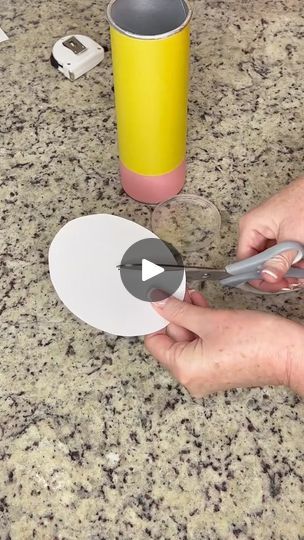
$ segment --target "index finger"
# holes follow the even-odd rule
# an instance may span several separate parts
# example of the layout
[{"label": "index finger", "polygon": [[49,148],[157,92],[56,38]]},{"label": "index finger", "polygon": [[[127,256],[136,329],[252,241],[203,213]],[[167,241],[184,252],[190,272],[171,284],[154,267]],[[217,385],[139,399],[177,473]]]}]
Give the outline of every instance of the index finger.
[{"label": "index finger", "polygon": [[248,230],[248,226],[244,228],[240,227],[240,231],[237,252],[237,258],[241,260],[244,259],[249,258],[262,252],[267,248],[275,244],[275,240],[270,239],[268,238],[258,231],[253,229]]}]

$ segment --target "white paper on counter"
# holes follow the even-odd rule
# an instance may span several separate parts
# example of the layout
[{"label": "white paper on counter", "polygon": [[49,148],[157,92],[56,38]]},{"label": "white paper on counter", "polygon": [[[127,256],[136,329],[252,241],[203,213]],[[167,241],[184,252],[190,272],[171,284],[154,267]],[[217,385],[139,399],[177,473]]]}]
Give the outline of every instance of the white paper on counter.
[{"label": "white paper on counter", "polygon": [[2,29],[0,27],[0,42],[1,42],[5,41],[9,39],[8,37]]},{"label": "white paper on counter", "polygon": [[[132,244],[141,240],[157,237],[147,229],[131,221],[116,216],[105,214],[99,214],[78,218],[66,224],[56,235],[49,250],[49,262],[50,274],[53,285],[59,297],[68,309],[81,320],[98,329],[112,334],[126,337],[146,335],[157,331],[167,326],[168,322],[158,315],[149,302],[142,301],[132,296],[124,287],[117,267],[121,262],[123,256]],[[186,282],[185,277],[175,296],[182,299],[185,293]]]}]

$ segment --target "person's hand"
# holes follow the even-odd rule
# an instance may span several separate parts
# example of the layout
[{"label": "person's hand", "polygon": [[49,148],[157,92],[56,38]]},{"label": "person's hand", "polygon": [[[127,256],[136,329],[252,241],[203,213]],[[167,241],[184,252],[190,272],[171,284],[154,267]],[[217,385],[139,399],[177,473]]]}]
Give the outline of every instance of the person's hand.
[{"label": "person's hand", "polygon": [[[238,250],[237,254],[239,259],[245,259],[263,251],[273,245],[284,241],[291,240],[304,243],[304,177],[300,177],[280,192],[244,216],[240,221],[240,232]],[[298,283],[297,280],[284,279],[284,276],[287,272],[295,259],[296,253],[291,251],[278,256],[274,258],[266,264],[262,272],[264,283],[254,284],[259,288],[269,291],[278,291],[282,289]],[[304,267],[303,262],[296,266]]]},{"label": "person's hand", "polygon": [[171,323],[164,331],[145,337],[145,347],[194,397],[201,397],[219,391],[239,387],[248,387],[269,385],[286,385],[304,395],[304,330],[300,325],[276,316],[250,311],[231,311],[210,309],[201,294],[195,291],[189,291],[186,303],[171,297],[165,301],[152,304],[158,313]]}]

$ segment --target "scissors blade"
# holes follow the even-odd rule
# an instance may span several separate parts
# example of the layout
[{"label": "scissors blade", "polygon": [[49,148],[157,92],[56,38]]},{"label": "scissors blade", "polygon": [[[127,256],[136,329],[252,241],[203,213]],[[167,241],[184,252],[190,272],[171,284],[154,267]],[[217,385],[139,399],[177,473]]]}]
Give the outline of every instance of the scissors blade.
[{"label": "scissors blade", "polygon": [[[188,279],[193,280],[208,280],[219,281],[226,278],[229,274],[225,270],[219,269],[206,268],[191,266],[170,265],[158,263],[165,271],[178,271],[185,270]],[[138,271],[142,269],[142,263],[127,263],[129,264],[120,265],[116,268],[120,269],[136,270]]]},{"label": "scissors blade", "polygon": [[215,281],[220,281],[223,279],[227,278],[228,275],[226,271],[219,269],[200,268],[195,268],[185,267],[186,274],[188,279],[191,280],[200,280],[204,281],[208,280]]},{"label": "scissors blade", "polygon": [[[155,262],[154,264],[158,265],[166,271],[175,271],[186,270],[185,266],[179,265],[171,265],[163,264],[159,262]],[[142,270],[142,263],[125,263],[127,264],[118,265],[117,268],[121,270],[122,269],[133,270]]]}]

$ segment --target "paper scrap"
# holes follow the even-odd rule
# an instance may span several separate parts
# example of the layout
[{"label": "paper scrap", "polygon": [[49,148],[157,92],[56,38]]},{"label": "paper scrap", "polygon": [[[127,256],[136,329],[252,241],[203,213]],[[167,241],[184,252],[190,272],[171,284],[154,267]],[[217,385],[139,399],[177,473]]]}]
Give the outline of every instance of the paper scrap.
[{"label": "paper scrap", "polygon": [[5,41],[9,39],[8,37],[2,29],[0,27],[0,42],[1,42]]}]

